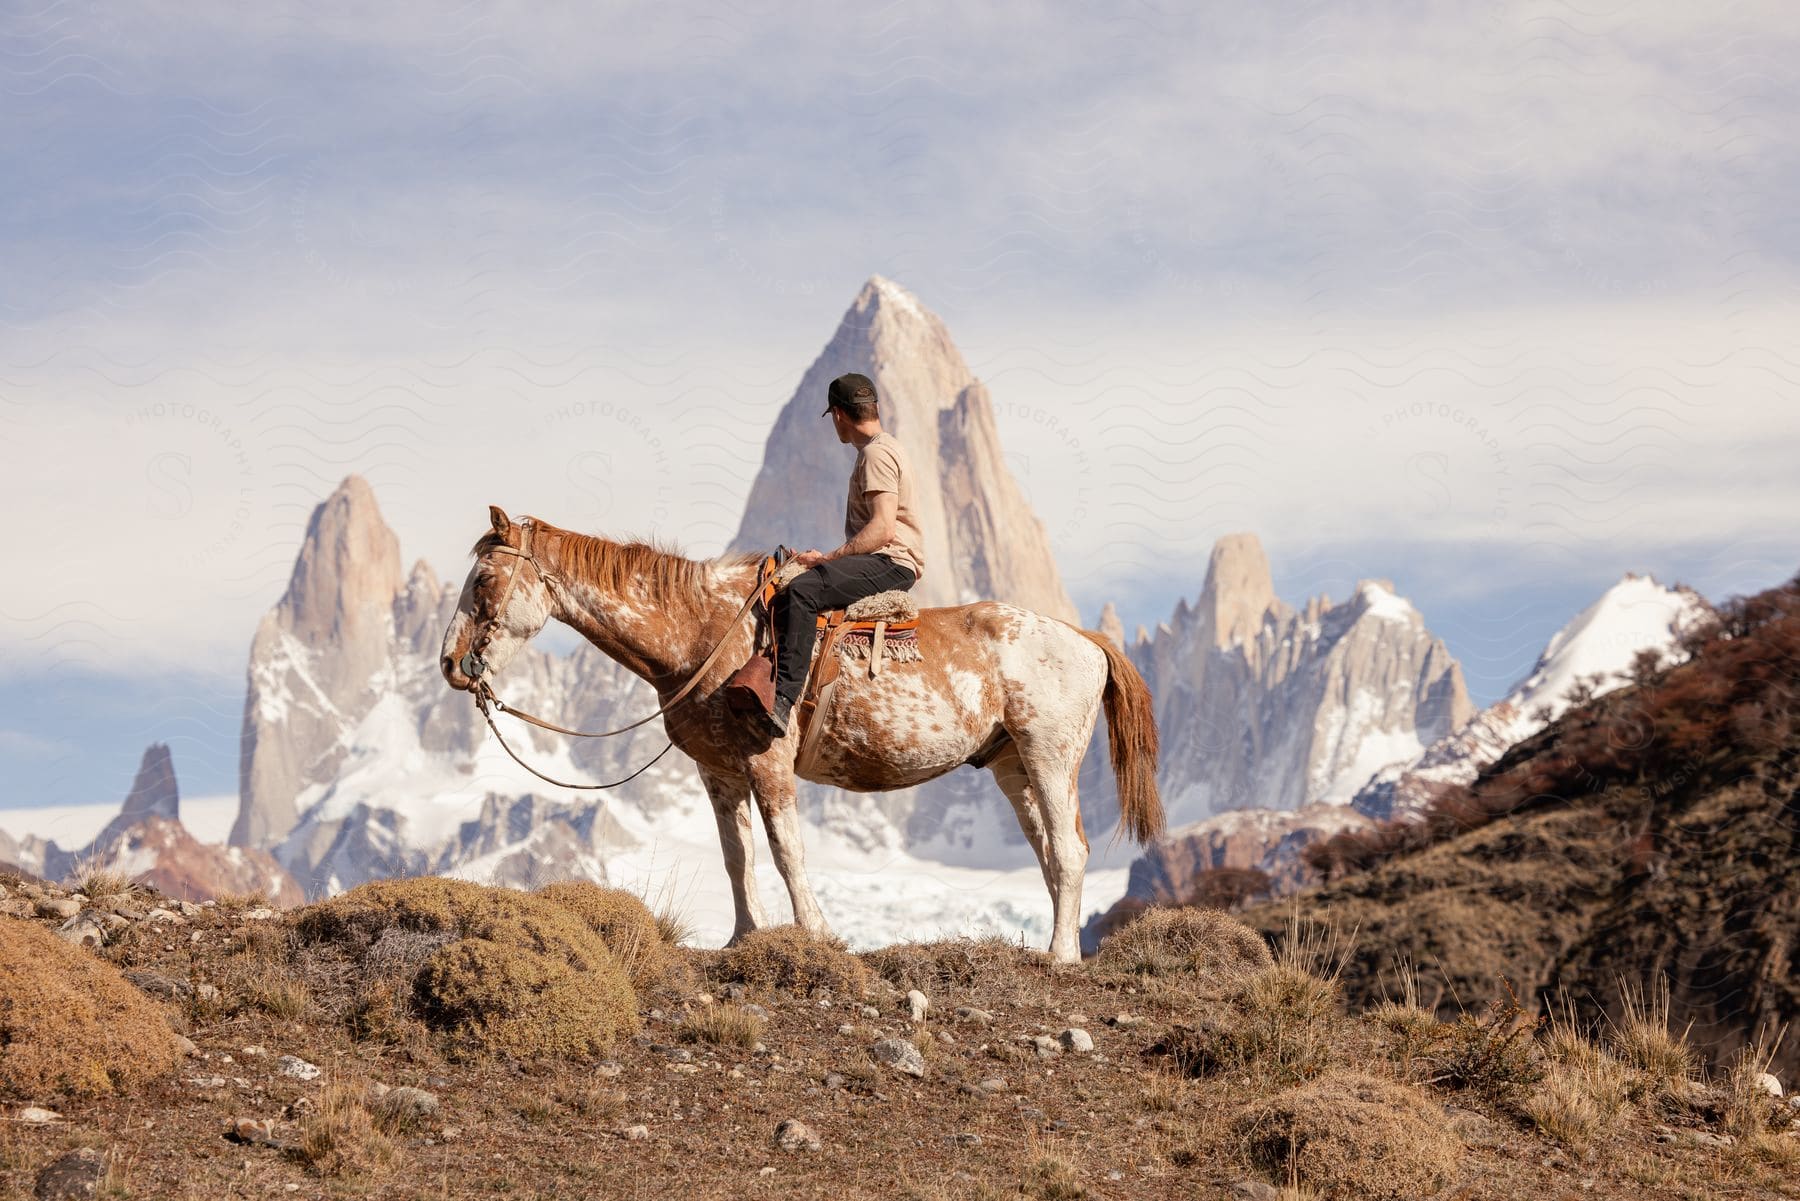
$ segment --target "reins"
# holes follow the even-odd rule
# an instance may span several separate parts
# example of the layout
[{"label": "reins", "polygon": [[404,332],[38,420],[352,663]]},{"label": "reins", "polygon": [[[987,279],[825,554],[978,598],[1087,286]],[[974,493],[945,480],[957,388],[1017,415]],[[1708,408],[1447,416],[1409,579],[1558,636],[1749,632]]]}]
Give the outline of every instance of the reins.
[{"label": "reins", "polygon": [[[462,667],[472,680],[470,691],[490,729],[511,758],[536,777],[559,787],[581,790],[606,790],[619,787],[641,776],[673,747],[670,740],[651,760],[621,780],[600,784],[573,784],[552,779],[527,763],[508,745],[489,710],[490,703],[494,709],[547,730],[578,738],[608,738],[632,731],[670,713],[691,696],[695,688],[717,662],[738,627],[751,612],[757,601],[769,592],[765,580],[760,577],[710,653],[671,699],[643,718],[612,730],[588,732],[569,729],[505,704],[483,677],[487,667],[480,657],[494,620],[490,618],[472,641]],[[520,523],[523,531],[520,549],[503,544],[491,550],[511,554],[530,562],[547,585],[551,578],[532,554],[531,543],[536,523],[529,519]],[[494,613],[504,613],[519,573],[516,568]]]}]

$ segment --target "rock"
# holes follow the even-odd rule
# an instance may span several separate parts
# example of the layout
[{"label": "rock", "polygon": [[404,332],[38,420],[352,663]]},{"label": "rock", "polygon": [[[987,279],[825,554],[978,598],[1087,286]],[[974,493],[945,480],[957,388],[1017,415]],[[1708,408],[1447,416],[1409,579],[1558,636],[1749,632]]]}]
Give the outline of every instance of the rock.
[{"label": "rock", "polygon": [[227,1082],[224,1077],[216,1075],[212,1076],[203,1076],[187,1078],[187,1083],[194,1087],[204,1090],[214,1090],[224,1088]]},{"label": "rock", "polygon": [[46,897],[36,901],[35,910],[37,917],[65,920],[76,917],[82,910],[81,903],[71,898],[55,897]]},{"label": "rock", "polygon": [[1279,1201],[1280,1195],[1279,1191],[1271,1185],[1260,1181],[1245,1179],[1232,1184],[1229,1194],[1230,1201]]},{"label": "rock", "polygon": [[758,1004],[753,1003],[746,1004],[741,1007],[745,1014],[765,1020],[769,1019],[770,1015],[769,1011],[764,1007]]},{"label": "rock", "polygon": [[1094,1049],[1093,1040],[1087,1031],[1078,1027],[1072,1027],[1062,1031],[1057,1038],[1062,1047],[1076,1054],[1084,1054],[1091,1053]]},{"label": "rock", "polygon": [[33,1196],[40,1201],[78,1201],[99,1196],[101,1186],[107,1174],[106,1158],[99,1150],[83,1147],[68,1152],[53,1161],[37,1174]]},{"label": "rock", "polygon": [[1761,1073],[1754,1082],[1757,1087],[1770,1096],[1779,1099],[1784,1096],[1784,1090],[1778,1078],[1770,1073]]},{"label": "rock", "polygon": [[104,947],[106,943],[106,931],[103,925],[88,911],[71,918],[58,928],[58,936],[72,944],[94,950]]},{"label": "rock", "polygon": [[184,924],[186,919],[180,914],[165,907],[157,907],[147,913],[144,920],[151,923],[162,922],[179,925]]},{"label": "rock", "polygon": [[880,1011],[877,1007],[865,1004],[861,1006],[859,1011],[861,1016],[868,1019],[876,1019],[880,1017]]},{"label": "rock", "polygon": [[970,1132],[960,1132],[953,1135],[947,1136],[947,1140],[955,1145],[974,1148],[982,1145],[983,1140],[978,1133]]},{"label": "rock", "polygon": [[146,911],[128,902],[117,902],[110,907],[110,913],[129,922],[136,922],[144,920]]},{"label": "rock", "polygon": [[391,1089],[377,1101],[376,1110],[377,1116],[387,1122],[403,1128],[424,1122],[437,1115],[440,1108],[439,1100],[435,1093],[409,1086],[402,1086]]},{"label": "rock", "polygon": [[870,1050],[877,1061],[899,1072],[920,1078],[926,1076],[926,1067],[922,1053],[916,1045],[904,1039],[892,1038],[876,1042]]},{"label": "rock", "polygon": [[279,1138],[275,1135],[275,1123],[273,1119],[258,1119],[247,1117],[227,1118],[224,1123],[224,1136],[227,1140],[243,1144],[285,1149],[293,1144]]},{"label": "rock", "polygon": [[786,1119],[777,1126],[773,1138],[774,1145],[781,1150],[792,1152],[817,1152],[822,1148],[818,1133],[804,1123],[795,1119]]},{"label": "rock", "polygon": [[841,1036],[849,1036],[855,1033],[855,1026],[851,1024],[843,1024],[837,1027],[837,1033]]},{"label": "rock", "polygon": [[177,1044],[184,1056],[189,1057],[198,1057],[200,1053],[196,1044],[190,1039],[178,1033],[174,1035]]},{"label": "rock", "polygon": [[276,918],[276,911],[268,907],[264,906],[246,910],[242,915],[243,920],[250,921],[268,921]]},{"label": "rock", "polygon": [[1080,1027],[1089,1023],[1090,1019],[1086,1014],[1076,1012],[1065,1015],[1065,1020],[1072,1026]]},{"label": "rock", "polygon": [[38,1107],[25,1107],[15,1116],[19,1122],[30,1125],[42,1125],[56,1122],[61,1120],[61,1114],[55,1111]]},{"label": "rock", "polygon": [[741,1000],[746,994],[745,986],[740,983],[729,983],[722,986],[721,993],[727,1000]]},{"label": "rock", "polygon": [[1119,1029],[1133,1029],[1146,1025],[1147,1019],[1121,1012],[1108,1020],[1108,1024]]},{"label": "rock", "polygon": [[991,1094],[1006,1091],[1008,1087],[1006,1080],[1000,1077],[989,1077],[981,1080],[977,1086],[982,1092]]},{"label": "rock", "polygon": [[1063,1049],[1060,1042],[1057,1038],[1047,1035],[1025,1036],[1023,1040],[1031,1043],[1038,1057],[1044,1059],[1054,1058],[1060,1055]]},{"label": "rock", "polygon": [[961,1021],[981,1026],[991,1026],[995,1020],[992,1014],[984,1010],[968,1006],[959,1006],[955,1011],[956,1017]]},{"label": "rock", "polygon": [[835,1090],[844,1088],[847,1084],[847,1078],[840,1073],[834,1072],[826,1074],[823,1082],[826,1088]]},{"label": "rock", "polygon": [[317,1079],[322,1073],[320,1068],[298,1057],[291,1055],[282,1055],[277,1062],[278,1069],[282,1075],[305,1081]]},{"label": "rock", "polygon": [[648,1141],[651,1137],[651,1133],[646,1125],[639,1124],[620,1129],[617,1133],[619,1137],[627,1141]]},{"label": "rock", "polygon": [[911,1021],[918,1023],[924,1021],[930,1009],[930,1001],[920,990],[910,990],[906,995],[908,1010]]},{"label": "rock", "polygon": [[623,1072],[623,1066],[615,1061],[603,1061],[594,1067],[594,1074],[601,1077],[612,1078],[618,1077]]}]

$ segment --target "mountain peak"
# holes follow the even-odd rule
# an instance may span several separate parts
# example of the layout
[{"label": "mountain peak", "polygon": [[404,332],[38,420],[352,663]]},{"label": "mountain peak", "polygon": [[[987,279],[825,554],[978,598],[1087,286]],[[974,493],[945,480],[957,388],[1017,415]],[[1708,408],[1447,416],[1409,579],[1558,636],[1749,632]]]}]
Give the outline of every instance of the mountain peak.
[{"label": "mountain peak", "polygon": [[1113,602],[1108,601],[1103,607],[1098,617],[1094,628],[1122,651],[1125,647],[1125,633],[1123,625]]},{"label": "mountain peak", "polygon": [[298,633],[326,633],[345,616],[390,605],[403,586],[397,537],[383,518],[372,488],[360,475],[346,476],[333,492],[313,510],[281,607]]},{"label": "mountain peak", "polygon": [[157,741],[146,748],[132,786],[122,806],[120,817],[133,820],[154,815],[174,820],[179,820],[179,792],[169,745]]},{"label": "mountain peak", "polygon": [[876,384],[883,428],[902,443],[915,475],[915,512],[924,536],[926,564],[916,592],[923,605],[948,607],[986,598],[1008,601],[1063,620],[1080,620],[1062,585],[1047,535],[1007,465],[991,401],[938,318],[901,286],[878,275],[868,279],[774,424],[732,550],[761,552],[780,544],[831,547],[843,542],[844,491],[854,460],[821,415],[830,381],[847,371],[865,374]]},{"label": "mountain peak", "polygon": [[1266,554],[1255,534],[1244,532],[1221,536],[1213,548],[1198,608],[1203,619],[1211,622],[1214,645],[1222,648],[1249,641],[1261,627],[1264,616],[1278,603]]}]

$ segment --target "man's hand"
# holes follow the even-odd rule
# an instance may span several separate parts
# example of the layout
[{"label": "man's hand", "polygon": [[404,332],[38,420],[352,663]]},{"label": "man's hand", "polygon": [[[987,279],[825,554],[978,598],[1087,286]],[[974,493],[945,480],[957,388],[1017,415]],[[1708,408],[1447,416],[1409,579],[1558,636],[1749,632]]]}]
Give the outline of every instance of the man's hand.
[{"label": "man's hand", "polygon": [[795,553],[792,560],[805,568],[812,568],[827,560],[826,556],[815,548]]}]

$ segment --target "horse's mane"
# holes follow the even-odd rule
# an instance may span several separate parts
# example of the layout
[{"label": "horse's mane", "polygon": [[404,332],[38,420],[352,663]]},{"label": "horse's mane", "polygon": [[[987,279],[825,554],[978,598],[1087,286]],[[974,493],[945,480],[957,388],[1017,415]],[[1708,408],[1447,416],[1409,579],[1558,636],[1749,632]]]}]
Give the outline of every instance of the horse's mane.
[{"label": "horse's mane", "polygon": [[[728,554],[709,561],[686,558],[676,548],[653,541],[618,542],[563,529],[537,520],[537,531],[559,535],[558,564],[575,580],[590,583],[607,592],[617,592],[635,584],[657,597],[692,596],[706,592],[709,572],[719,566],[732,567],[752,564],[760,557],[753,554]],[[471,548],[471,556],[479,556],[507,542],[498,532],[490,530],[479,537]]]}]

